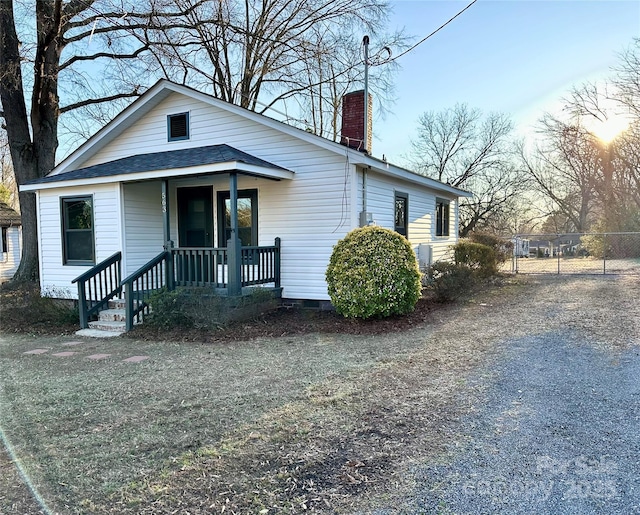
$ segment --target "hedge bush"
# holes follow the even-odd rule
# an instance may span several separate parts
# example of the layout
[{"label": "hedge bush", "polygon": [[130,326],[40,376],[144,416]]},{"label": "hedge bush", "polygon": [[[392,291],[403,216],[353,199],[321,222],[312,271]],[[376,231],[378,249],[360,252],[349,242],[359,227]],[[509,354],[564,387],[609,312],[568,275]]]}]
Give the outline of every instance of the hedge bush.
[{"label": "hedge bush", "polygon": [[447,302],[456,300],[463,295],[468,292],[474,281],[473,272],[468,266],[443,261],[439,261],[430,266],[427,276],[427,284],[433,291],[438,302]]},{"label": "hedge bush", "polygon": [[250,293],[240,296],[230,296],[218,295],[203,288],[179,287],[170,291],[165,288],[152,295],[149,302],[151,306],[151,313],[144,321],[151,326],[163,329],[182,328],[216,329],[227,326],[230,322],[254,318],[264,312],[277,309],[279,302],[267,288],[253,288]]},{"label": "hedge bush", "polygon": [[412,311],[421,295],[421,277],[415,253],[406,238],[391,230],[375,226],[369,226],[353,230],[335,245],[326,274],[329,295],[337,312],[348,318],[380,318],[398,314],[405,314]]},{"label": "hedge bush", "polygon": [[461,265],[468,267],[478,277],[488,277],[497,273],[498,267],[498,259],[496,251],[492,248],[483,244],[466,241],[458,242],[453,248],[455,263]]},{"label": "hedge bush", "polygon": [[504,239],[491,233],[479,232],[473,232],[469,234],[469,238],[472,242],[477,243],[491,247],[495,251],[498,264],[504,263],[505,262],[512,257],[513,251],[513,242]]}]

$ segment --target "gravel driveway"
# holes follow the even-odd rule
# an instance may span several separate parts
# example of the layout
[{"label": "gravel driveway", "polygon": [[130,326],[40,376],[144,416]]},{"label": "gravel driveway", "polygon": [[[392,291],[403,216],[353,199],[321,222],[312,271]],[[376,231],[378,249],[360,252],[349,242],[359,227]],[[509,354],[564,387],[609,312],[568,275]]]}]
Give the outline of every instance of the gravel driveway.
[{"label": "gravel driveway", "polygon": [[[413,469],[416,488],[411,498],[400,511],[406,513],[479,514],[499,513],[520,514],[640,514],[640,312],[639,307],[640,277],[595,277],[569,278],[555,277],[543,279],[548,295],[537,295],[510,308],[494,321],[515,333],[513,338],[506,337],[495,357],[482,369],[475,372],[469,382],[485,389],[474,412],[462,418],[460,432],[463,437],[439,463],[419,466]],[[397,507],[375,513],[399,513]]]}]

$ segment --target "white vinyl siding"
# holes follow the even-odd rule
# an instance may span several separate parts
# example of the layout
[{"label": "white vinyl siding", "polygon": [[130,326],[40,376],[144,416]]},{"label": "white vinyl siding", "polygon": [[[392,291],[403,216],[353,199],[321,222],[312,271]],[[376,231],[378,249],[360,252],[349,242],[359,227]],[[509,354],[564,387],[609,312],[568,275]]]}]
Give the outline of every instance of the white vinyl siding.
[{"label": "white vinyl siding", "polygon": [[[286,168],[303,160],[313,160],[319,155],[332,154],[322,149],[276,130],[256,123],[248,119],[214,106],[174,93],[157,105],[141,119],[125,130],[115,139],[83,163],[78,163],[77,167],[86,167],[137,154],[159,152],[210,145],[226,144]],[[190,140],[167,142],[166,114],[187,111],[190,115]]]},{"label": "white vinyl siding", "polygon": [[[178,94],[172,94],[90,159],[78,166],[84,167],[140,153],[148,153],[224,143],[295,172],[294,180],[275,181],[239,176],[239,189],[258,188],[258,236],[260,245],[272,245],[276,236],[282,239],[282,284],[284,297],[297,299],[328,300],[324,275],[334,245],[352,228],[357,217],[352,209],[352,188],[350,175],[355,167],[346,163],[346,158],[214,106],[198,102]],[[151,258],[161,251],[163,240],[161,214],[149,228],[149,244],[154,247],[146,252],[141,245],[132,246],[136,240],[130,230],[132,213],[130,207],[125,207],[127,223],[126,236],[127,272],[139,266],[145,253]],[[214,184],[214,205],[217,191],[229,189],[228,174],[222,176],[171,182],[170,193],[171,237],[177,247],[178,241],[176,187],[209,184]],[[167,143],[166,120],[167,113],[190,112],[190,140]],[[134,224],[141,220],[142,213],[138,212],[133,219]],[[148,183],[140,183],[140,190],[149,187]],[[128,198],[129,186],[125,185],[125,199]],[[145,197],[151,200],[151,192]]]},{"label": "white vinyl siding", "polygon": [[123,279],[137,270],[161,252],[164,244],[162,203],[161,196],[161,181],[146,182],[127,184],[123,185],[123,208],[126,225],[124,229],[124,256]]},{"label": "white vinyl siding", "polygon": [[21,256],[22,230],[20,226],[11,226],[6,228],[6,240],[7,244],[6,248],[2,248],[0,254],[0,283],[8,280],[12,278],[16,271],[20,262]]},{"label": "white vinyl siding", "polygon": [[[393,180],[380,174],[368,172],[366,182],[366,195],[367,211],[371,212],[376,225],[394,230],[394,200],[396,191],[408,194],[408,238],[413,248],[417,253],[419,244],[428,244],[432,246],[433,261],[447,258],[450,254],[450,246],[457,242],[457,227],[455,227],[455,210],[457,203],[451,198],[450,234],[449,238],[435,237],[435,210],[436,194],[441,197],[441,192],[431,192],[408,183]],[[362,187],[362,174],[360,174],[360,187]]]},{"label": "white vinyl siding", "polygon": [[[281,266],[283,297],[291,299],[328,300],[325,273],[334,245],[359,223],[359,213],[362,209],[362,172],[356,175],[354,166],[347,155],[323,148],[322,139],[317,146],[301,131],[301,138],[277,128],[279,124],[262,123],[233,111],[177,93],[171,93],[98,150],[83,161],[74,162],[73,168],[82,168],[134,155],[221,144],[226,144],[294,172],[294,179],[277,181],[238,175],[238,189],[258,189],[258,245],[272,245],[277,236],[282,240]],[[62,267],[59,201],[61,195],[93,193],[94,197],[97,263],[121,248],[124,260],[123,275],[128,275],[162,251],[164,240],[160,180],[109,186],[49,189],[40,191],[40,208],[43,284],[71,288],[70,281],[85,270],[81,267]],[[378,225],[394,228],[394,189],[409,194],[409,237],[415,249],[421,243],[433,243],[435,198],[436,194],[408,180],[390,178],[381,173],[371,172],[368,179],[367,207]],[[217,191],[229,191],[229,174],[172,180],[169,184],[170,233],[175,246],[179,246],[178,231],[177,187],[213,185],[214,242],[217,242]],[[189,140],[167,142],[167,114],[189,112]],[[439,241],[435,244],[444,248],[456,241],[453,235],[451,242]],[[114,234],[105,234],[107,225]]]},{"label": "white vinyl siding", "polygon": [[[296,176],[294,180],[275,181],[243,176],[238,177],[238,189],[258,189],[258,243],[262,246],[273,245],[276,237],[280,237],[282,243],[281,264],[283,297],[292,299],[329,300],[324,275],[334,245],[352,228],[351,219],[350,186],[345,180],[345,162],[338,157],[326,152],[323,160],[316,152],[316,159],[310,159],[305,165],[295,166]],[[177,206],[175,202],[178,187],[213,185],[214,191],[213,217],[217,216],[217,191],[229,191],[229,180],[227,174],[218,177],[176,182],[171,184],[171,237],[178,247]],[[218,219],[214,219],[214,242],[218,241]]]},{"label": "white vinyl siding", "polygon": [[115,184],[102,186],[69,188],[41,191],[38,196],[39,231],[40,239],[40,274],[41,288],[44,295],[59,297],[77,298],[77,286],[70,282],[89,269],[87,265],[77,266],[64,264],[62,239],[61,210],[60,198],[93,195],[94,230],[96,262],[97,264],[121,249],[120,212],[120,203],[119,186]]}]

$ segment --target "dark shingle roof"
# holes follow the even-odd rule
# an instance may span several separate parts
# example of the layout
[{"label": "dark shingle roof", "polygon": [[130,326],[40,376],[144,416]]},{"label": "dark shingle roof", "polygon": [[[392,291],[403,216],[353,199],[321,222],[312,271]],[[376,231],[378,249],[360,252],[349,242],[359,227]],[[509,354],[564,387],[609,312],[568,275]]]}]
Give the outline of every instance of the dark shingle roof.
[{"label": "dark shingle roof", "polygon": [[135,155],[123,158],[117,160],[46,177],[32,181],[26,184],[39,184],[78,179],[84,179],[113,176],[132,173],[147,172],[157,170],[173,169],[237,161],[251,165],[282,170],[286,169],[256,157],[225,144]]},{"label": "dark shingle roof", "polygon": [[4,226],[15,225],[21,225],[21,218],[19,214],[13,209],[4,202],[0,202],[0,225]]}]

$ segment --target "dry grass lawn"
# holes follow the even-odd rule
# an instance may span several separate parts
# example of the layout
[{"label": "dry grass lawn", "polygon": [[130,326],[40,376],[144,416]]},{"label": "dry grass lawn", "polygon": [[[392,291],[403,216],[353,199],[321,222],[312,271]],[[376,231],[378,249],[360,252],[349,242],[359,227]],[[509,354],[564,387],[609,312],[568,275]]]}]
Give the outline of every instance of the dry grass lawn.
[{"label": "dry grass lawn", "polygon": [[[486,322],[488,310],[497,315],[523,302],[543,285],[527,279],[509,279],[461,304],[431,311],[430,320],[397,332],[382,334],[309,334],[210,344],[139,341],[128,339],[86,341],[72,349],[79,354],[66,358],[53,357],[72,338],[63,336],[0,335],[0,426],[28,477],[53,513],[298,513],[303,511],[335,513],[365,511],[380,502],[390,502],[412,488],[406,472],[415,463],[438,459],[458,439],[456,420],[473,410],[482,393],[464,379],[497,351],[507,328]],[[6,455],[0,455],[0,513],[17,506],[17,512],[33,513],[33,503],[25,487],[15,487],[18,476]],[[141,364],[122,363],[122,359],[135,354],[151,356]],[[97,353],[112,354],[109,359],[92,361],[85,356]],[[51,348],[47,354],[25,355],[32,348]]]}]

